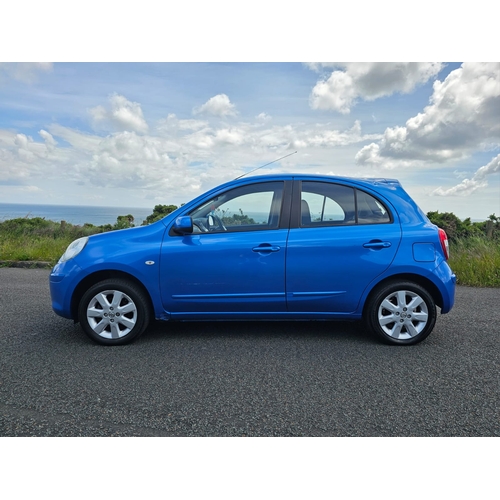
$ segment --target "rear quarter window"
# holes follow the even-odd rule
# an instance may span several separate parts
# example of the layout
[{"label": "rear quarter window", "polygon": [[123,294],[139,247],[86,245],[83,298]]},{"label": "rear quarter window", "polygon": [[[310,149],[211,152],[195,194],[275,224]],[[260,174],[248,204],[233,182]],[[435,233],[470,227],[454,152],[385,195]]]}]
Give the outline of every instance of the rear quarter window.
[{"label": "rear quarter window", "polygon": [[371,195],[363,191],[356,190],[357,206],[357,216],[358,224],[390,223],[392,221],[391,214],[383,203]]}]

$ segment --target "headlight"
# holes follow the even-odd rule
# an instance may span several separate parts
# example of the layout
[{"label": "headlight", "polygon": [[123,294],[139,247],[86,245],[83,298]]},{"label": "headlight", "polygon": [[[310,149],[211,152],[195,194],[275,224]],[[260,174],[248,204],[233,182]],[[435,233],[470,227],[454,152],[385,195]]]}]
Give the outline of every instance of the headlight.
[{"label": "headlight", "polygon": [[72,242],[68,247],[62,256],[59,260],[59,263],[65,262],[73,258],[79,254],[83,250],[86,245],[88,241],[88,237],[82,237]]}]

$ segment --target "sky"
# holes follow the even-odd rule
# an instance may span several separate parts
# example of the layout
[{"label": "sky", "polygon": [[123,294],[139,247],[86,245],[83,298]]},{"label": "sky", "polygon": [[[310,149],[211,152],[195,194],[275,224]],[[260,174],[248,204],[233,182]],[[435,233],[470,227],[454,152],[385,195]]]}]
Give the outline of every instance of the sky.
[{"label": "sky", "polygon": [[297,153],[261,169],[258,173],[299,172],[348,176],[397,178],[424,211],[454,212],[458,217],[483,220],[493,213],[500,214],[500,63],[403,62],[399,63],[252,62],[94,63],[45,63],[0,63],[0,202],[84,205],[151,208],[157,204],[181,204],[217,185],[284,156]]}]

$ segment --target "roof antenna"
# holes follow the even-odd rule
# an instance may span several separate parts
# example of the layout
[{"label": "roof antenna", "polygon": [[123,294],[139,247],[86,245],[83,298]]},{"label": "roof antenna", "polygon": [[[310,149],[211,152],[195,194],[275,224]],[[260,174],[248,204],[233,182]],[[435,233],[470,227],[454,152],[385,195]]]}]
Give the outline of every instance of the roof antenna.
[{"label": "roof antenna", "polygon": [[297,151],[294,152],[289,154],[270,162],[266,164],[256,168],[250,171],[245,173],[234,179],[235,180],[237,180],[245,176],[258,170],[262,168],[278,161],[292,155],[297,153]]}]

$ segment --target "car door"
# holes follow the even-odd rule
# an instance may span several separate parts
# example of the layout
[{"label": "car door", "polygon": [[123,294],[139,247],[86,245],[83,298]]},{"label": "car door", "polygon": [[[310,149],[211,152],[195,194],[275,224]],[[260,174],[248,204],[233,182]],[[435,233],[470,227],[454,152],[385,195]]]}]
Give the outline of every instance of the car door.
[{"label": "car door", "polygon": [[[193,234],[178,235],[171,231],[166,234],[161,251],[161,290],[163,305],[174,317],[206,317],[219,316],[232,318],[253,313],[286,311],[285,284],[285,260],[288,229],[287,210],[283,210],[285,183],[281,181],[250,184],[231,189],[207,200],[186,214],[193,218]],[[292,196],[288,195],[288,206]]]},{"label": "car door", "polygon": [[328,182],[317,182],[297,181],[294,187],[292,220],[287,249],[286,287],[288,310],[292,312],[347,313],[355,311],[363,291],[370,282],[387,268],[394,258],[401,239],[401,229],[399,221],[386,204],[374,195],[351,186]]}]

